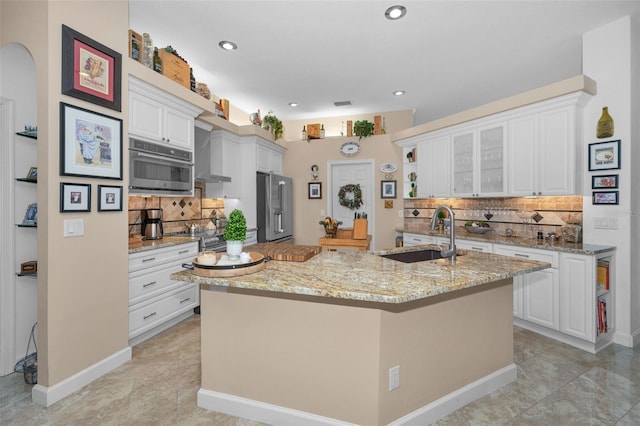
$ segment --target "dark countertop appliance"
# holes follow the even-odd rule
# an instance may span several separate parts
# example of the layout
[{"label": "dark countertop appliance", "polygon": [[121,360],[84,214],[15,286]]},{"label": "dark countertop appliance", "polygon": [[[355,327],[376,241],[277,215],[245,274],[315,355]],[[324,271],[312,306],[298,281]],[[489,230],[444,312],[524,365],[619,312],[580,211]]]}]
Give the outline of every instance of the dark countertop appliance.
[{"label": "dark countertop appliance", "polygon": [[142,227],[141,232],[145,240],[154,240],[163,238],[162,209],[148,209],[142,211]]},{"label": "dark countertop appliance", "polygon": [[257,237],[259,243],[274,242],[293,244],[293,191],[291,178],[275,174],[257,173]]}]

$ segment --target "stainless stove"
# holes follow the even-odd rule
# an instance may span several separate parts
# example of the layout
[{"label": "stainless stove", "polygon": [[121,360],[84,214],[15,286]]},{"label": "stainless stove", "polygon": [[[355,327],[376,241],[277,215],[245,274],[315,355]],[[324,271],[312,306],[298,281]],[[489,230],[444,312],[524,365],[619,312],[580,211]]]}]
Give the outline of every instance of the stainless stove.
[{"label": "stainless stove", "polygon": [[218,229],[214,231],[205,230],[197,232],[193,234],[187,232],[173,233],[164,235],[179,236],[189,236],[193,238],[197,238],[199,242],[199,251],[205,251],[226,252],[226,242],[223,237],[224,233],[224,229]]}]

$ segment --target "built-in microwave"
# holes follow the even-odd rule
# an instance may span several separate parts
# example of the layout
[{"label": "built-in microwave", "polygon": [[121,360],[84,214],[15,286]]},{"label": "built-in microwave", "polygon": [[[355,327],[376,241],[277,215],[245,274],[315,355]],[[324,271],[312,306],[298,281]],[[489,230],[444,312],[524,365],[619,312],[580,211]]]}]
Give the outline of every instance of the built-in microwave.
[{"label": "built-in microwave", "polygon": [[189,196],[193,195],[193,171],[194,167],[192,151],[178,149],[170,146],[152,143],[131,138],[129,149],[129,193],[133,194],[170,195],[178,196],[182,195]]}]

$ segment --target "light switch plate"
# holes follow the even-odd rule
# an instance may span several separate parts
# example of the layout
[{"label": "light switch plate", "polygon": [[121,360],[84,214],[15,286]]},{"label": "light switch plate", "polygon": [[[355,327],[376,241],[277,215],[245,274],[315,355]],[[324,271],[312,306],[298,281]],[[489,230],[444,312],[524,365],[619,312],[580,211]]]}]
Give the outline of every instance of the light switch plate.
[{"label": "light switch plate", "polygon": [[597,217],[595,218],[594,219],[594,229],[609,229],[613,230],[618,229],[618,222],[617,218],[609,217]]},{"label": "light switch plate", "polygon": [[65,219],[63,223],[64,225],[63,236],[64,238],[75,237],[79,237],[84,235],[84,219]]}]

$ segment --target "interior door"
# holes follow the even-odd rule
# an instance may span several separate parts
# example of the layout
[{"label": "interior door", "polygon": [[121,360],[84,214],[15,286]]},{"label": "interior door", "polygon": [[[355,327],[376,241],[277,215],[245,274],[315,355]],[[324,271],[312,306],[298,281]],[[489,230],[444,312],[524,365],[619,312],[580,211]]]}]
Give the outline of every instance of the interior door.
[{"label": "interior door", "polygon": [[[354,213],[361,213],[366,212],[368,221],[368,234],[373,235],[373,228],[375,205],[375,190],[372,182],[374,162],[345,161],[331,165],[331,187],[329,196],[330,206],[328,210],[329,216],[343,222],[341,228],[353,228]],[[339,202],[338,194],[341,188],[346,185],[360,185],[363,203],[359,209],[353,210],[343,206]],[[347,193],[346,198],[353,198],[353,193]]]}]

